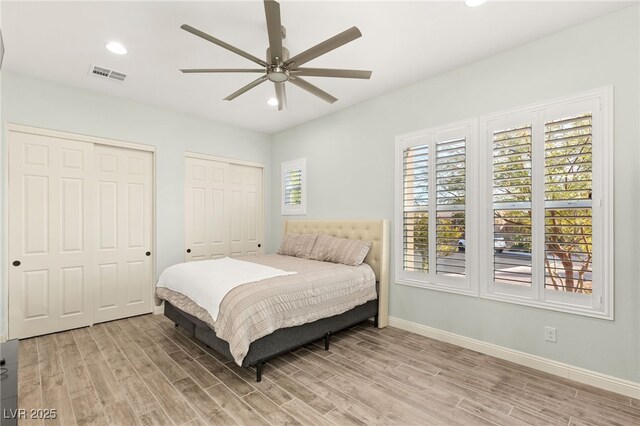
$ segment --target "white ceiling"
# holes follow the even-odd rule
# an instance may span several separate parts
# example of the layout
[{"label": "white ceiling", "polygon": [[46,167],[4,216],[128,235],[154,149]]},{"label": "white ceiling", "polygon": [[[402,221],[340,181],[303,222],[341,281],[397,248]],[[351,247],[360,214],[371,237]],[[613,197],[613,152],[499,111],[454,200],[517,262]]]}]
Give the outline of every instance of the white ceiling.
[{"label": "white ceiling", "polygon": [[[267,37],[263,5],[260,0],[226,1],[33,2],[23,1],[2,1],[1,23],[6,49],[4,65],[7,69],[86,89],[144,102],[266,133],[273,133],[497,53],[636,3],[611,1],[491,1],[478,8],[467,8],[462,1],[281,1],[282,24],[288,29],[285,44],[292,56],[354,25],[361,30],[364,36],[305,65],[311,67],[373,69],[371,81],[308,77],[309,81],[338,98],[338,102],[330,105],[292,85],[287,84],[288,110],[279,112],[265,102],[274,95],[273,85],[267,82],[229,102],[221,99],[258,77],[252,74],[183,75],[178,68],[227,67],[254,68],[255,64],[180,29],[180,25],[187,23],[259,57],[265,57]],[[106,81],[87,75],[91,63],[129,74],[125,83]],[[109,40],[119,40],[129,49],[128,55],[119,56],[110,53],[103,47]]]}]

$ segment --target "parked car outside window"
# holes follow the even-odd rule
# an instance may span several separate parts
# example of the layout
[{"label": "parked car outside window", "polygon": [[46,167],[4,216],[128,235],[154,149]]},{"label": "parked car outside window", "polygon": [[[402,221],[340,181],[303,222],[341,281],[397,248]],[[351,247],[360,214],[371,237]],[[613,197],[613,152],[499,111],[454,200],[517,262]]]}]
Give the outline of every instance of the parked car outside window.
[{"label": "parked car outside window", "polygon": [[[495,237],[494,240],[494,251],[499,254],[503,252],[506,247],[506,243],[504,237]],[[458,251],[461,252],[465,252],[465,248],[466,240],[461,238],[458,242]]]}]

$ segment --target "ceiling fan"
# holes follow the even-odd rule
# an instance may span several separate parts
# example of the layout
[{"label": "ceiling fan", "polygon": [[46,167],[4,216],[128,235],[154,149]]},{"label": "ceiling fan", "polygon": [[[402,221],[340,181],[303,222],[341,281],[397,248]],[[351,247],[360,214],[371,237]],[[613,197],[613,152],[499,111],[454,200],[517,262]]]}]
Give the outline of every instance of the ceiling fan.
[{"label": "ceiling fan", "polygon": [[274,83],[279,110],[286,108],[285,82],[289,82],[310,93],[330,103],[337,102],[336,98],[300,77],[306,76],[369,79],[372,71],[340,69],[310,68],[300,68],[306,63],[318,57],[350,42],[362,36],[358,28],[354,26],[292,57],[289,56],[289,51],[282,45],[282,40],[286,35],[285,28],[281,25],[280,4],[273,0],[264,0],[265,11],[269,44],[265,61],[186,24],[181,26],[182,29],[241,56],[259,65],[260,69],[180,69],[184,73],[259,73],[263,75],[223,99],[230,101],[253,88],[268,80]]}]

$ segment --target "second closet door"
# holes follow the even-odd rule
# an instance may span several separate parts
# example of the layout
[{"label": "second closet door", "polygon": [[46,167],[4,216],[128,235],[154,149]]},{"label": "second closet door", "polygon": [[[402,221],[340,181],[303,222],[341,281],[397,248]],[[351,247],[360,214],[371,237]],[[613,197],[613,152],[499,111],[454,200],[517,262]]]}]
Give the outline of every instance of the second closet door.
[{"label": "second closet door", "polygon": [[231,214],[229,226],[230,230],[230,256],[251,256],[263,253],[262,240],[263,231],[262,169],[248,166],[231,164],[230,169],[230,206]]},{"label": "second closet door", "polygon": [[214,259],[232,255],[237,256],[253,255],[262,253],[263,221],[262,168],[228,163],[229,162],[187,157],[186,162],[185,189],[185,260]]},{"label": "second closet door", "polygon": [[228,206],[229,163],[193,158],[186,158],[185,193],[185,226],[186,260],[200,260],[221,258],[229,255],[229,231],[228,227],[230,210]]},{"label": "second closet door", "polygon": [[152,175],[152,154],[148,152],[96,145],[94,150],[97,206],[96,272],[95,305],[95,323],[151,312],[152,308]]}]

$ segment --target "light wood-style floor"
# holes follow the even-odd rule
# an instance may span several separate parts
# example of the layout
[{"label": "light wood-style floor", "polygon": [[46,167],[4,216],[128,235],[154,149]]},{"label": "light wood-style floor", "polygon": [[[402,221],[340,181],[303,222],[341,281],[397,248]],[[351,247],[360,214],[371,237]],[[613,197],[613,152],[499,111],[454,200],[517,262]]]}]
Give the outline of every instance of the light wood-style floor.
[{"label": "light wood-style floor", "polygon": [[[265,366],[263,381],[256,384],[254,372],[227,362],[187,335],[163,316],[147,315],[20,341],[19,408],[56,408],[58,419],[43,424],[135,424],[356,425],[425,425],[436,424],[459,425],[484,424],[515,425],[525,424],[548,425],[640,425],[640,401],[594,388],[390,327],[381,331],[365,323],[334,336],[330,351],[323,351],[322,342],[280,357]],[[25,425],[36,421],[20,421]]]}]

